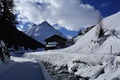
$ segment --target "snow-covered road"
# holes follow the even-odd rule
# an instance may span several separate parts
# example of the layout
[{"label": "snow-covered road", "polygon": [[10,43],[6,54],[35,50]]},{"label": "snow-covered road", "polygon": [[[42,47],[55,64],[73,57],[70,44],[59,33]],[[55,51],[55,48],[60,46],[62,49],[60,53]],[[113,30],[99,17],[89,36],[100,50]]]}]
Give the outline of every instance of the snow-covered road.
[{"label": "snow-covered road", "polygon": [[13,61],[14,59],[15,63],[14,62],[13,66],[9,67],[10,68],[2,72],[2,74],[0,74],[0,80],[51,80],[48,74],[42,64],[41,65],[38,63],[31,61],[27,59],[21,58],[14,58],[16,57],[12,58]]}]

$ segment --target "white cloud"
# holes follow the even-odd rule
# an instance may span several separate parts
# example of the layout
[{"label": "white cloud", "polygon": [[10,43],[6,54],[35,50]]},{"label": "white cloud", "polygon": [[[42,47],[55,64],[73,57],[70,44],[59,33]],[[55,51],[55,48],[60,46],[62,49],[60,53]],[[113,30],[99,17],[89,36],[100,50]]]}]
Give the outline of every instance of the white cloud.
[{"label": "white cloud", "polygon": [[[56,24],[57,23],[61,25],[67,29],[70,30],[78,31],[81,27],[94,25],[98,22],[99,18],[98,20],[99,15],[99,11],[95,10],[94,7],[91,6],[87,4],[83,4],[79,1],[81,0],[15,0],[16,4],[16,8],[19,12],[20,10],[20,14],[19,18],[25,19],[23,20],[26,21],[32,22],[38,24],[39,24],[44,21],[47,21],[52,24]],[[37,4],[34,2],[40,3],[39,5],[35,5]],[[25,17],[27,18],[22,18]]]}]

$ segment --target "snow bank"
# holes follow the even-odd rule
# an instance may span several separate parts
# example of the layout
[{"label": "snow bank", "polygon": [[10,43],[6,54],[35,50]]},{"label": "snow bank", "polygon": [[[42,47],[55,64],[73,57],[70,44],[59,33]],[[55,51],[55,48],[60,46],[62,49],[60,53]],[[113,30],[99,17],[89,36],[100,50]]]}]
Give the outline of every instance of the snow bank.
[{"label": "snow bank", "polygon": [[27,53],[23,56],[26,58],[27,58],[40,62],[47,62],[51,64],[55,67],[59,69],[61,69],[59,68],[66,65],[68,68],[68,72],[70,73],[74,73],[72,74],[84,77],[89,77],[90,79],[94,79],[96,78],[104,72],[104,68],[105,70],[109,65],[113,65],[115,62],[115,57],[111,55],[107,55],[95,54],[87,54],[71,53],[64,53],[66,52],[61,53],[57,52],[59,53],[49,51],[45,52],[41,52]]},{"label": "snow bank", "polygon": [[53,52],[48,52],[50,51],[46,52],[39,52],[27,53],[22,57],[24,57],[37,61],[46,61],[54,64],[60,66],[67,64],[70,64],[75,62],[76,64],[76,62],[80,63],[84,63],[90,65],[105,65],[111,63],[109,64],[113,64],[115,58],[113,58],[115,57],[111,55],[107,55],[93,54],[86,54],[72,53],[64,53],[66,52],[61,53],[57,52],[59,53]]}]

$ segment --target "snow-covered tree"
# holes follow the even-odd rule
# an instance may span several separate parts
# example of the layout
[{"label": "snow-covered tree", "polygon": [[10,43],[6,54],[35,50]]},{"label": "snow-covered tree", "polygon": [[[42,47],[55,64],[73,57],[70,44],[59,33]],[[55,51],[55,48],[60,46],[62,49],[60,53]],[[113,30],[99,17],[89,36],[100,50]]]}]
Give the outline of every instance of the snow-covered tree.
[{"label": "snow-covered tree", "polygon": [[98,38],[102,37],[104,34],[103,24],[102,21],[102,17],[100,17],[97,28],[96,35]]}]

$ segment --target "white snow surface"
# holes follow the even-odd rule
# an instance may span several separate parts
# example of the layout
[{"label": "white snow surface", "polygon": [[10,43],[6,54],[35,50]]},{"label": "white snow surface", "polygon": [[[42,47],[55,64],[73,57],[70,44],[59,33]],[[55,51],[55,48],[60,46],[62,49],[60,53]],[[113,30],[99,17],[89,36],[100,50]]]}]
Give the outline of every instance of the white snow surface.
[{"label": "white snow surface", "polygon": [[83,35],[78,35],[80,36],[76,36],[74,39],[75,44]]},{"label": "white snow surface", "polygon": [[[94,79],[100,80],[104,80],[104,79],[108,80],[112,80],[115,77],[119,77],[115,75],[117,72],[117,74],[120,73],[116,70],[120,69],[119,67],[120,59],[117,58],[117,56],[111,55],[94,54],[84,54],[74,53],[58,52],[54,52],[50,51],[44,52],[44,51],[42,52],[35,52],[31,53],[27,53],[22,57],[28,58],[34,61],[41,62],[41,61],[50,63],[51,64],[58,69],[62,66],[63,66],[67,65],[68,67],[68,72],[71,73],[76,74],[74,75],[79,75],[83,77],[89,77],[90,80],[96,80]],[[106,77],[105,75],[109,76],[110,74],[111,78]],[[112,76],[112,73],[114,72],[114,76]],[[75,69],[78,71],[74,72],[74,70]],[[102,73],[103,72],[105,73]]]},{"label": "white snow surface", "polygon": [[[74,45],[64,49],[56,50],[52,50],[40,52],[27,53],[22,57],[25,57],[39,62],[44,61],[50,63],[55,66],[58,67],[65,65],[67,65],[69,73],[73,73],[73,74],[82,76],[83,77],[88,77],[89,79],[90,80],[120,80],[120,55],[120,21],[120,12],[103,19],[102,21],[103,23],[103,28],[105,32],[104,36],[98,39],[96,33],[98,24],[97,26],[92,29],[87,33],[84,36],[80,37]],[[75,70],[77,71],[74,71]]]},{"label": "white snow surface", "polygon": [[29,60],[29,59],[14,57],[12,57],[11,60],[9,60],[4,63],[0,62],[0,80],[51,80],[50,76],[48,74],[43,65],[34,61]]},{"label": "white snow surface", "polygon": [[35,25],[35,24],[27,29],[25,32],[25,33],[38,41],[44,43],[42,44],[46,44],[45,41],[46,39],[54,35],[58,35],[64,38],[66,38],[63,34],[54,28],[52,27],[54,26],[52,26],[47,22],[46,21],[44,22],[39,25]]}]

